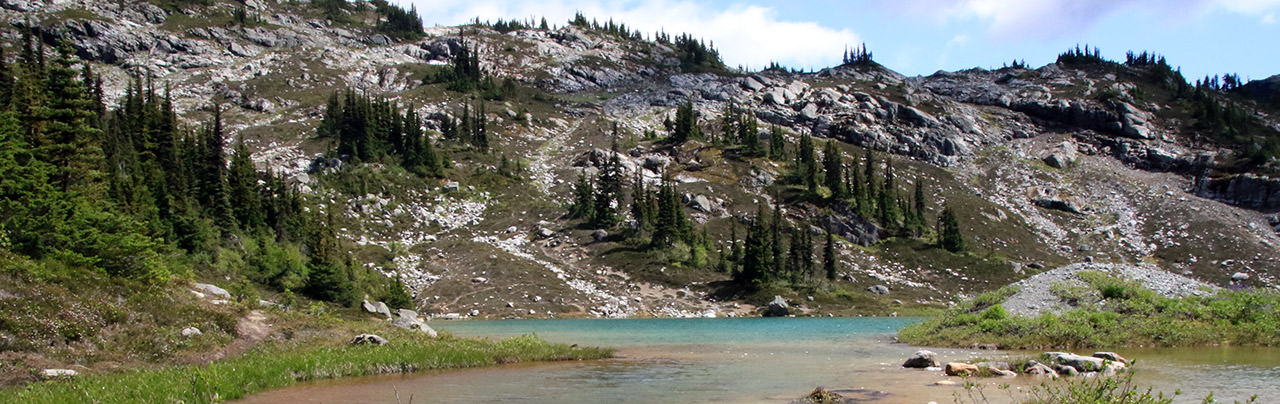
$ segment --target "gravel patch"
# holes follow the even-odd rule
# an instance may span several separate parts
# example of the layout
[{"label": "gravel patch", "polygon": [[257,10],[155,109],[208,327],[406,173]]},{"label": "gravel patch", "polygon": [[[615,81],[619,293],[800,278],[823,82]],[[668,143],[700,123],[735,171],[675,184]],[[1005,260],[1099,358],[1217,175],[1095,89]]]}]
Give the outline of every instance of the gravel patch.
[{"label": "gravel patch", "polygon": [[1059,313],[1071,308],[1057,296],[1050,292],[1050,287],[1056,284],[1086,286],[1085,282],[1077,275],[1082,271],[1094,271],[1107,273],[1120,278],[1137,281],[1157,294],[1167,297],[1183,297],[1193,295],[1202,295],[1215,292],[1221,288],[1200,281],[1164,271],[1152,265],[1134,265],[1091,263],[1077,263],[1041,273],[1013,284],[1019,291],[1008,299],[1002,306],[1011,314],[1021,316],[1036,316],[1045,312]]}]

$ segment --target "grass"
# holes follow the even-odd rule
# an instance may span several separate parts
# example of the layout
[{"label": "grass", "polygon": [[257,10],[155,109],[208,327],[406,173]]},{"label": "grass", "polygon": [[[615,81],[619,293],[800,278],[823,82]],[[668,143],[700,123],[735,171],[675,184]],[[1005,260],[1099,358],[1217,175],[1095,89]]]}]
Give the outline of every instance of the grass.
[{"label": "grass", "polygon": [[186,366],[36,383],[2,392],[0,403],[56,403],[79,402],[129,403],[230,401],[252,394],[311,380],[370,375],[405,373],[436,369],[464,368],[530,361],[598,359],[611,356],[611,350],[592,348],[581,349],[560,344],[550,344],[532,335],[499,340],[464,339],[447,336],[433,339],[421,334],[399,332],[391,335],[392,344],[385,346],[364,345],[351,346],[340,340],[321,344],[303,342],[265,346],[240,357],[201,366]]},{"label": "grass", "polygon": [[991,343],[1010,348],[1081,348],[1139,346],[1197,346],[1230,345],[1273,346],[1280,344],[1280,335],[1274,331],[1280,327],[1280,293],[1269,290],[1225,290],[1213,295],[1176,298],[1162,297],[1134,282],[1121,280],[1098,273],[1082,273],[1090,289],[1086,291],[1073,290],[1070,294],[1084,306],[1057,314],[1045,314],[1034,318],[1008,315],[998,303],[1014,292],[1008,288],[982,295],[949,310],[944,315],[900,330],[898,340],[909,344],[935,346],[968,346],[974,343]]}]

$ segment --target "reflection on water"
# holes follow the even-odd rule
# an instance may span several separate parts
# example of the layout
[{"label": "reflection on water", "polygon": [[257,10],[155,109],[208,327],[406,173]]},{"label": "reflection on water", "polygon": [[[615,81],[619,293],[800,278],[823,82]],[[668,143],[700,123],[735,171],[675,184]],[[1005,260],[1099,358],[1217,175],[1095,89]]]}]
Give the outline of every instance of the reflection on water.
[{"label": "reflection on water", "polygon": [[[902,369],[898,365],[918,348],[891,343],[891,333],[915,320],[890,318],[807,319],[778,319],[521,320],[433,322],[434,328],[461,336],[498,338],[533,333],[552,342],[617,347],[620,359],[544,364],[523,364],[491,368],[325,381],[250,397],[243,403],[309,402],[314,403],[396,403],[397,391],[403,404],[412,396],[416,402],[557,403],[778,403],[794,400],[820,385],[832,390],[847,390],[848,395],[867,402],[896,403],[957,402],[969,402],[967,393],[957,387],[931,385],[946,378],[939,372]],[[1212,390],[1221,401],[1242,400],[1257,392],[1264,403],[1280,401],[1280,387],[1274,382],[1280,375],[1280,351],[1271,349],[1214,348],[1166,350],[1119,350],[1122,355],[1140,360],[1139,383],[1154,384],[1162,391],[1183,390],[1181,402],[1196,403]],[[1015,380],[988,380],[985,392],[992,403],[1010,402],[1012,394],[997,389],[994,383],[1011,384],[1015,392],[1043,381],[1021,376]],[[1002,357],[1002,352],[936,349],[943,361]]]}]

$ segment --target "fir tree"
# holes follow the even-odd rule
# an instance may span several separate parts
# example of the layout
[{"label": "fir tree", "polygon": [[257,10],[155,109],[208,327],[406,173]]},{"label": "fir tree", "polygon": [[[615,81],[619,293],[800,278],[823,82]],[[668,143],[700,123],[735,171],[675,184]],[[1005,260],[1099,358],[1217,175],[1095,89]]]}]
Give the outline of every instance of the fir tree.
[{"label": "fir tree", "polygon": [[826,231],[825,234],[826,237],[825,244],[823,251],[823,266],[825,274],[827,280],[834,281],[837,277],[837,264],[834,246],[834,237],[831,231]]},{"label": "fir tree", "polygon": [[806,134],[801,136],[797,148],[795,162],[794,173],[798,183],[802,185],[811,193],[816,193],[819,181],[818,180],[819,170],[814,148],[812,136]]},{"label": "fir tree", "polygon": [[785,149],[785,141],[782,129],[775,125],[772,125],[770,132],[770,141],[769,145],[768,158],[775,161],[780,161],[785,160],[786,156]]},{"label": "fir tree", "polygon": [[751,157],[759,157],[765,154],[760,143],[758,121],[753,114],[749,114],[743,119],[738,127],[738,136],[743,146],[743,155]]},{"label": "fir tree", "polygon": [[243,140],[237,143],[228,172],[228,194],[230,205],[237,223],[244,229],[255,228],[265,225],[264,211],[260,201],[257,171],[250,157],[250,153]]},{"label": "fir tree", "polygon": [[948,205],[943,209],[938,222],[938,246],[954,253],[960,253],[967,250],[967,246],[964,238],[961,232],[957,217],[953,209]]},{"label": "fir tree", "polygon": [[847,198],[848,194],[844,181],[842,153],[837,146],[835,140],[828,140],[825,145],[823,154],[824,180],[825,184],[830,191],[832,199],[839,200]]},{"label": "fir tree", "polygon": [[594,185],[587,176],[585,172],[580,172],[578,178],[573,187],[574,198],[572,202],[569,206],[569,217],[574,218],[592,219],[595,215],[594,210],[594,196],[595,190]]}]

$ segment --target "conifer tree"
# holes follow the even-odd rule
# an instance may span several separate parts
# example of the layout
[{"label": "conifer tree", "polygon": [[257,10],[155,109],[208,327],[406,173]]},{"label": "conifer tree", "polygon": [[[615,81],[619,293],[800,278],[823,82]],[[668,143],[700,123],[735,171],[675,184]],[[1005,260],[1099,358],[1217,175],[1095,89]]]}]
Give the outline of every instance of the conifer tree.
[{"label": "conifer tree", "polygon": [[944,207],[938,222],[938,246],[954,253],[959,253],[967,250],[967,246],[961,231],[956,214],[949,205]]},{"label": "conifer tree", "polygon": [[691,101],[687,101],[678,106],[676,114],[675,127],[669,139],[675,143],[682,143],[688,140],[702,137],[701,130],[698,125],[697,118],[697,114]]},{"label": "conifer tree", "polygon": [[257,172],[250,157],[250,152],[242,139],[237,143],[228,172],[228,194],[235,219],[242,229],[256,228],[265,225],[264,211],[260,201]]},{"label": "conifer tree", "polygon": [[753,114],[749,114],[743,119],[738,127],[738,136],[743,146],[743,154],[750,157],[758,157],[764,155],[764,151],[761,146],[759,138],[759,130],[758,121]]},{"label": "conifer tree", "polygon": [[200,152],[203,157],[203,164],[200,168],[202,199],[201,204],[212,218],[221,226],[228,228],[232,221],[231,213],[226,188],[226,161],[224,149],[225,143],[220,105],[215,105],[213,121],[205,131]]},{"label": "conifer tree", "polygon": [[794,172],[799,184],[803,185],[810,193],[816,193],[818,184],[818,180],[819,170],[814,148],[812,136],[806,134],[801,136],[797,147]]},{"label": "conifer tree", "polygon": [[770,141],[769,145],[768,158],[775,161],[780,161],[785,160],[786,156],[785,149],[785,141],[782,129],[775,125],[772,125],[770,133]]},{"label": "conifer tree", "polygon": [[569,216],[573,218],[583,218],[589,220],[595,216],[594,209],[595,209],[594,200],[595,189],[594,185],[584,172],[580,172],[578,178],[573,187],[574,198],[569,207]]},{"label": "conifer tree", "polygon": [[848,194],[844,181],[842,152],[837,148],[835,140],[828,140],[825,145],[823,155],[824,179],[825,184],[831,192],[832,199],[839,200],[847,198]]},{"label": "conifer tree", "polygon": [[825,274],[827,280],[834,281],[837,276],[837,264],[834,246],[834,237],[831,231],[827,230],[825,233],[826,238],[823,253],[823,266]]},{"label": "conifer tree", "polygon": [[735,280],[738,284],[754,287],[759,285],[767,272],[772,271],[774,266],[773,259],[773,240],[770,236],[770,230],[766,223],[766,216],[765,207],[762,203],[758,208],[756,215],[749,223],[745,242],[743,248],[742,268]]},{"label": "conifer tree", "polygon": [[886,160],[886,167],[883,182],[878,199],[877,208],[878,219],[882,226],[891,229],[896,229],[900,227],[901,223],[901,217],[898,204],[897,192],[892,164],[892,159],[891,157]]},{"label": "conifer tree", "polygon": [[618,212],[618,200],[622,190],[623,174],[616,141],[611,147],[610,154],[599,171],[595,183],[595,191],[593,196],[592,225],[597,228],[612,228],[619,222],[620,218]]}]

